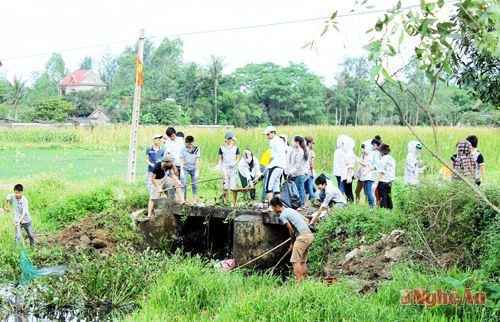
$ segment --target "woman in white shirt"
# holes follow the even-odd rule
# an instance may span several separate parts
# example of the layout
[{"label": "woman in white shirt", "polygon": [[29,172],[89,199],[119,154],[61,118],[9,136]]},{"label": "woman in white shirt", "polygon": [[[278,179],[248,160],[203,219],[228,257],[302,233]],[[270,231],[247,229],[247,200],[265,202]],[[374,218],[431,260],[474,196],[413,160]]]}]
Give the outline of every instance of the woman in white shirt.
[{"label": "woman in white shirt", "polygon": [[[238,163],[238,169],[240,181],[243,188],[249,187],[253,187],[253,180],[261,175],[261,172],[259,166],[259,162],[257,159],[249,149],[245,149],[244,152],[243,157]],[[251,200],[255,200],[255,190],[250,190],[250,196]],[[247,194],[244,192],[245,196]]]}]

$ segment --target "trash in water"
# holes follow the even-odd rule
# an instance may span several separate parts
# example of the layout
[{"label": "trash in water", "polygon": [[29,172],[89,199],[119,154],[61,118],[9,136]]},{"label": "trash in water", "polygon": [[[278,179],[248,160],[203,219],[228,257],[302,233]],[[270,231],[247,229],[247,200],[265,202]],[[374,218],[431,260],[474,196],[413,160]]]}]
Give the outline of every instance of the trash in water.
[{"label": "trash in water", "polygon": [[233,259],[225,259],[227,260],[222,260],[214,264],[214,268],[218,269],[220,271],[229,270],[235,268],[236,264],[235,260]]},{"label": "trash in water", "polygon": [[322,279],[322,282],[326,283],[327,285],[331,285],[337,281],[337,279],[338,278],[334,277],[327,276]]}]

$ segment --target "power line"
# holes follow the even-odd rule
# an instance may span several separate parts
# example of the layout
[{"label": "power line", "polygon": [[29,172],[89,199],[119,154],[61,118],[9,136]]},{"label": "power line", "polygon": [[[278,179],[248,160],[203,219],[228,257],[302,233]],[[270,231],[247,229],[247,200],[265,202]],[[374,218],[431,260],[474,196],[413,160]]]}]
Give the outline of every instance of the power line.
[{"label": "power line", "polygon": [[[168,37],[177,37],[198,35],[205,34],[233,31],[251,29],[265,28],[284,25],[295,24],[318,21],[326,21],[330,19],[330,17],[320,17],[316,18],[293,20],[263,24],[243,26],[204,30],[198,31],[168,34],[165,36],[150,36],[149,38],[154,39]],[[61,53],[86,49],[95,48],[119,44],[132,42],[136,40],[136,38],[130,39],[110,42],[78,47],[64,49],[50,52],[38,53],[20,56],[4,58],[3,61],[9,61],[49,55],[55,52]],[[337,15],[337,18],[343,18],[355,16],[364,15],[389,11],[390,9],[377,9],[379,10],[374,10],[362,12]],[[410,6],[404,7],[399,10],[406,10],[421,6],[419,4]],[[458,2],[458,0],[449,0],[444,3],[449,3]]]}]

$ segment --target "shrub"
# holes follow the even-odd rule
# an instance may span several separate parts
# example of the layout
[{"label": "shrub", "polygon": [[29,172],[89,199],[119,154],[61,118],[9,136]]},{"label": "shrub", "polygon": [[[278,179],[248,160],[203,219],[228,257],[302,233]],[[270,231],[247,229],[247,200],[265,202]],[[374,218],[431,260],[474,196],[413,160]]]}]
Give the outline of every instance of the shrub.
[{"label": "shrub", "polygon": [[[428,244],[436,256],[446,253],[452,253],[457,255],[462,265],[473,267],[483,266],[485,270],[492,273],[496,270],[498,275],[499,216],[495,211],[480,200],[470,189],[460,182],[443,183],[427,182],[417,187],[407,188],[396,201],[398,207],[402,210],[408,230],[412,233],[412,242],[415,247],[424,249],[423,241]],[[500,202],[500,194],[496,186],[480,187],[491,201],[498,206]]]},{"label": "shrub", "polygon": [[389,233],[391,230],[401,228],[401,224],[397,212],[379,208],[374,209],[370,208],[365,205],[350,205],[341,209],[334,209],[320,224],[311,248],[309,259],[311,271],[319,271],[328,260],[336,261],[341,259],[347,252],[357,247],[362,243],[360,241],[363,236],[366,243],[370,243],[374,242],[380,238],[380,233]]},{"label": "shrub", "polygon": [[52,223],[60,227],[77,219],[80,219],[93,213],[98,213],[110,209],[112,202],[112,192],[110,188],[104,187],[106,188],[98,188],[89,192],[71,194],[66,200],[62,200],[60,204],[49,206],[42,216],[44,220]]}]

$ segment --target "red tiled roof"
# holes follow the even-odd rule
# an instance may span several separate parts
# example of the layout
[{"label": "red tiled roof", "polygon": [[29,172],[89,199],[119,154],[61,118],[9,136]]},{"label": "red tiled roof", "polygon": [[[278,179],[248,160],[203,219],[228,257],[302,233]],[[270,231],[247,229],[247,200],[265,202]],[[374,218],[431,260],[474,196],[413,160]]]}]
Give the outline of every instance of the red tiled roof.
[{"label": "red tiled roof", "polygon": [[59,85],[64,86],[78,86],[85,78],[88,71],[86,70],[76,70],[68,75],[63,79],[59,82]]}]

